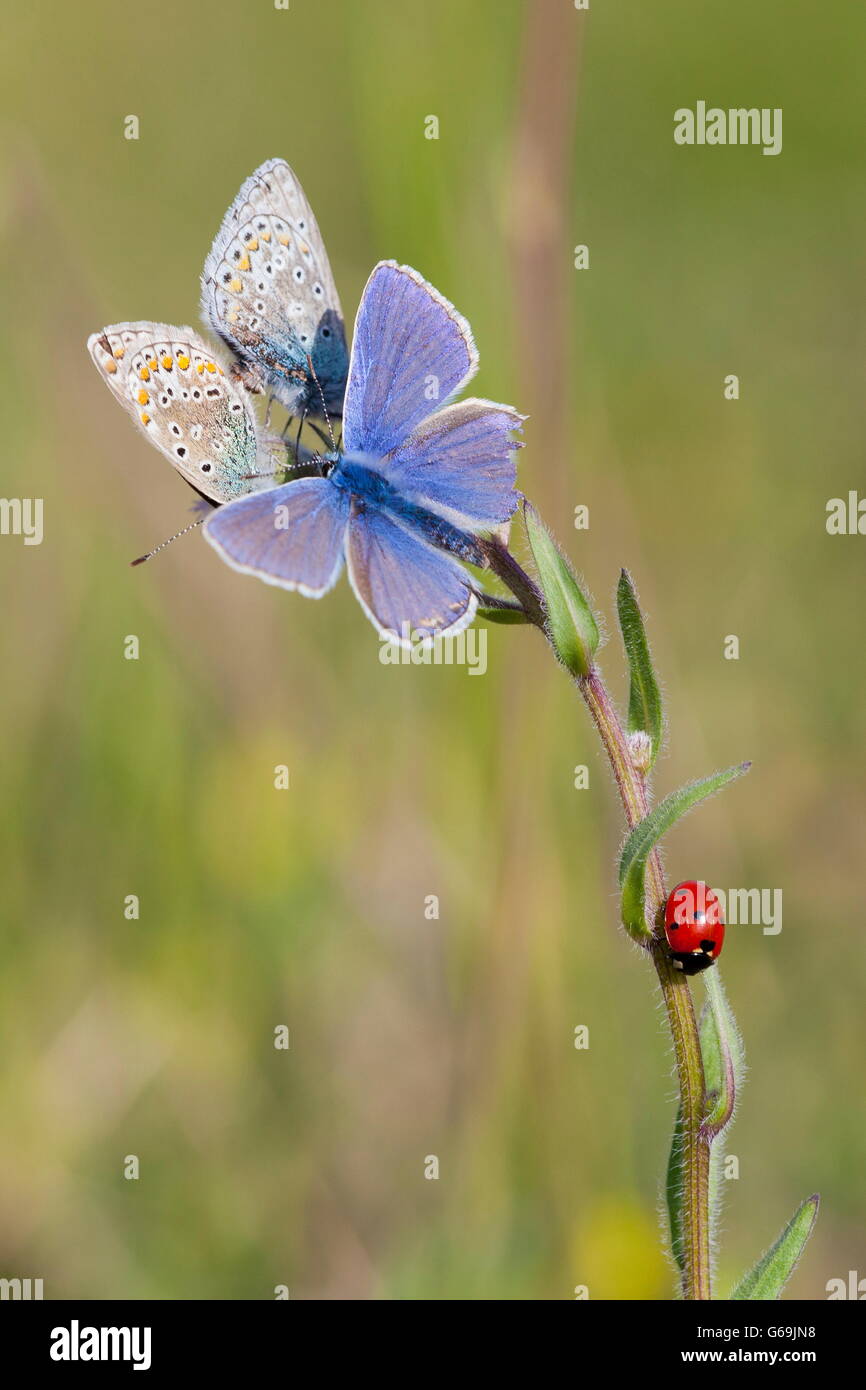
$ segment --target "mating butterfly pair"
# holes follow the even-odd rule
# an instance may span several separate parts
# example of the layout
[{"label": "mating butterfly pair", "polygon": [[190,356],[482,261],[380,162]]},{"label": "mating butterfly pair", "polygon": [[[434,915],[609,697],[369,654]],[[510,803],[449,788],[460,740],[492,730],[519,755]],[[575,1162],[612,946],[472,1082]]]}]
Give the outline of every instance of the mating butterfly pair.
[{"label": "mating butterfly pair", "polygon": [[[405,643],[457,632],[473,620],[478,599],[462,563],[485,563],[478,535],[508,521],[516,506],[513,432],[525,418],[507,406],[476,399],[446,404],[477,370],[477,355],[467,321],[414,270],[384,261],[375,267],[362,296],[349,360],[339,302],[318,226],[297,181],[286,163],[274,159],[247,179],[228,213],[205,265],[202,299],[207,318],[234,355],[228,370],[191,329],[151,323],[118,324],[90,337],[88,350],[111,390],[191,486],[218,506],[203,525],[206,538],[232,567],[279,586],[318,598],[334,585],[345,563],[355,593],[377,630]],[[246,390],[267,391],[298,417],[343,415],[342,445],[312,459],[311,475],[274,487],[284,441],[267,438],[253,413]]]}]

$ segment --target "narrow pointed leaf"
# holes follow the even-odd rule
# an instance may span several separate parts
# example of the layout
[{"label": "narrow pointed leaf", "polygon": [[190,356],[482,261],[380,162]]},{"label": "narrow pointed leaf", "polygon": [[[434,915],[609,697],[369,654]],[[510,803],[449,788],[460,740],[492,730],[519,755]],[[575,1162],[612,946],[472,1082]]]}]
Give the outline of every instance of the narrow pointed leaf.
[{"label": "narrow pointed leaf", "polygon": [[723,987],[718,968],[706,972],[704,981],[707,994],[707,1004],[702,1013],[700,1024],[700,1039],[708,1107],[703,1126],[704,1135],[713,1140],[727,1127],[733,1116],[739,1090],[744,1077],[744,1057],[741,1038]]},{"label": "narrow pointed leaf", "polygon": [[478,617],[490,622],[501,624],[525,624],[530,622],[530,618],[521,604],[516,601],[502,599],[486,594],[479,594],[477,612]]},{"label": "narrow pointed leaf", "polygon": [[644,937],[651,930],[645,919],[645,873],[648,856],[665,833],[695,806],[747,771],[751,764],[744,763],[685,786],[670,794],[634,827],[626,841],[620,857],[619,876],[622,898],[621,908],[623,924],[632,935],[638,938]]},{"label": "narrow pointed leaf", "polygon": [[593,658],[599,644],[599,631],[594,615],[569,564],[532,506],[526,501],[524,508],[527,533],[545,605],[549,638],[555,653],[564,666],[576,677],[588,676],[593,666]]},{"label": "narrow pointed leaf", "polygon": [[727,1184],[724,1179],[726,1146],[729,1128],[734,1116],[745,1071],[743,1048],[739,1032],[722,984],[720,972],[717,967],[706,972],[704,978],[707,999],[700,1019],[700,1041],[707,1101],[707,1110],[702,1126],[702,1134],[710,1143],[708,1213],[709,1211],[711,1249],[716,1250],[718,1228]]},{"label": "narrow pointed leaf", "polygon": [[820,1198],[816,1193],[804,1202],[774,1244],[761,1258],[754,1267],[737,1285],[731,1295],[731,1300],[768,1301],[778,1299],[800,1258],[813,1229],[817,1215]]},{"label": "narrow pointed leaf", "polygon": [[[741,1039],[717,969],[705,972],[704,980],[708,998],[700,1020],[700,1039],[705,1085],[709,1103],[702,1131],[711,1141],[709,1208],[712,1241],[720,1214],[724,1157],[723,1133],[733,1117],[736,1099],[744,1076],[744,1060]],[[671,1251],[680,1271],[684,1268],[683,1182],[683,1141],[681,1108],[677,1113],[667,1168],[666,1193]]]},{"label": "narrow pointed leaf", "polygon": [[619,621],[630,672],[630,683],[627,725],[628,733],[645,732],[650,739],[651,749],[648,769],[652,767],[661,745],[663,730],[663,714],[661,697],[653,666],[642,615],[632,580],[628,572],[622,570],[617,591],[617,605]]}]

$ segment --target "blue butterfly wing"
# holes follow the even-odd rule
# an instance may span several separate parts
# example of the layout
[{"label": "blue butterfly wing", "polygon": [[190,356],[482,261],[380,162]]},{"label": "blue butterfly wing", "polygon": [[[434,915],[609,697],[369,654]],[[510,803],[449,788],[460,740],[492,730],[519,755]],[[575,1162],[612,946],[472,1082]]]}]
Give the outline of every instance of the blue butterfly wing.
[{"label": "blue butterfly wing", "polygon": [[393,486],[408,500],[441,513],[450,514],[470,529],[492,529],[509,519],[517,506],[515,450],[523,445],[511,437],[511,432],[521,427],[524,417],[509,406],[472,398],[447,406],[423,421],[403,443],[377,466]]},{"label": "blue butterfly wing", "polygon": [[350,511],[350,497],[324,478],[304,478],[246,497],[217,509],[204,525],[204,536],[230,566],[277,586],[298,591],[308,597],[320,597],[335,584],[343,566],[345,533]]},{"label": "blue butterfly wing", "polygon": [[454,635],[470,624],[475,615],[477,600],[464,570],[452,556],[431,546],[382,511],[368,507],[353,516],[349,524],[346,547],[348,575],[356,596],[370,619],[381,633],[390,635],[405,646],[411,645],[412,635],[428,640],[438,636]]},{"label": "blue butterfly wing", "polygon": [[356,319],[343,420],[345,451],[382,458],[403,442],[415,427],[463,386],[477,368],[477,354],[467,321],[412,268],[383,261],[375,267],[364,291]]}]

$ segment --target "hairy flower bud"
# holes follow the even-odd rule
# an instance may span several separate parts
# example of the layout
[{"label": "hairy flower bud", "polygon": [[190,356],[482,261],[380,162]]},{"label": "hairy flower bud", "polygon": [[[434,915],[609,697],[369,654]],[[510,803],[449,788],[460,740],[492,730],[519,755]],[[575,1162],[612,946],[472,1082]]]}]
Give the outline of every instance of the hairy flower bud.
[{"label": "hairy flower bud", "polygon": [[636,730],[628,735],[628,748],[632,764],[636,770],[642,774],[646,774],[652,766],[653,756],[652,741],[649,735],[643,730]]}]

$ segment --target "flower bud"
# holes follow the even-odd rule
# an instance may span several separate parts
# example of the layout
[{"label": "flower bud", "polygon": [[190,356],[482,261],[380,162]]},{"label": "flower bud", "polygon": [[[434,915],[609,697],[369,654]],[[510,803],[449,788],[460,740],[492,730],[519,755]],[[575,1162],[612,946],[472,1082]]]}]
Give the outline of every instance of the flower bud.
[{"label": "flower bud", "polygon": [[593,669],[594,656],[600,641],[600,634],[593,612],[569,564],[532,506],[525,501],[524,513],[528,537],[545,605],[547,635],[557,658],[576,678],[585,678]]},{"label": "flower bud", "polygon": [[636,730],[628,735],[628,750],[633,767],[644,776],[650,769],[653,761],[652,739],[644,730]]}]

